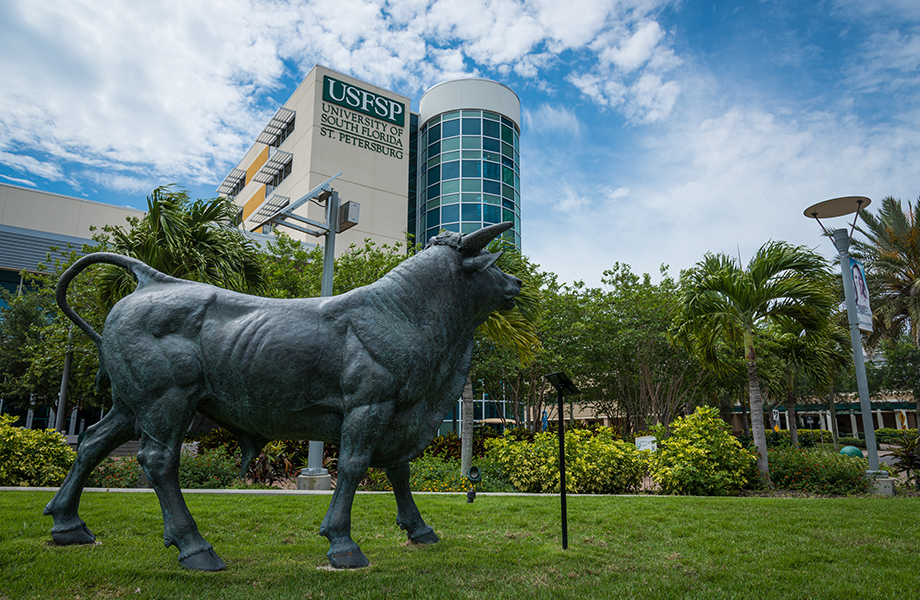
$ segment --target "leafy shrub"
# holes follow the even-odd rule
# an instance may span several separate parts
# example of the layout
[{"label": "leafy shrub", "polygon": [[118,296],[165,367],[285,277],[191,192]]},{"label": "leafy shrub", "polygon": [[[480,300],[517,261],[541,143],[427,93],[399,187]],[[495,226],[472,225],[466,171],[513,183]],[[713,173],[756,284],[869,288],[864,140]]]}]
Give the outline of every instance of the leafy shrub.
[{"label": "leafy shrub", "polygon": [[673,435],[658,442],[658,450],[649,454],[649,472],[665,494],[710,495],[729,495],[737,492],[746,484],[754,455],[743,448],[730,432],[729,427],[720,417],[718,411],[712,407],[700,407],[691,415],[675,419],[670,426]]},{"label": "leafy shrub", "polygon": [[108,457],[90,474],[86,485],[90,487],[109,488],[137,488],[142,486],[142,471],[135,456],[118,458]]},{"label": "leafy shrub", "polygon": [[448,432],[447,434],[435,437],[426,449],[424,455],[438,458],[442,460],[460,460],[461,454],[461,438],[453,432]]},{"label": "leafy shrub", "polygon": [[868,460],[826,452],[798,449],[788,449],[769,452],[768,459],[771,479],[776,489],[804,491],[812,493],[842,495],[868,492],[871,486],[870,480],[864,476],[869,467]]},{"label": "leafy shrub", "polygon": [[184,452],[180,455],[179,470],[179,483],[181,488],[194,489],[226,488],[238,477],[238,461],[220,448],[200,454]]},{"label": "leafy shrub", "polygon": [[898,460],[893,466],[893,470],[897,473],[906,473],[906,479],[905,483],[909,486],[912,480],[919,491],[920,489],[920,439],[916,437],[907,440],[903,445],[892,450],[892,456]]},{"label": "leafy shrub", "polygon": [[[239,467],[236,458],[229,456],[223,449],[214,449],[201,454],[185,452],[180,453],[179,472],[179,487],[187,489],[208,489],[229,487],[237,479]],[[104,460],[91,474],[86,485],[90,487],[105,487],[112,488],[121,487],[130,488],[141,487],[144,482],[142,468],[135,457],[110,458]]]},{"label": "leafy shrub", "polygon": [[[644,463],[640,453],[632,444],[616,439],[616,432],[609,428],[601,427],[593,431],[578,429],[565,432],[566,491],[576,493],[621,493],[638,489],[644,474]],[[517,490],[525,492],[547,493],[560,491],[558,433],[544,432],[534,436],[533,442],[518,441],[511,434],[488,442],[490,453]]]},{"label": "leafy shrub", "polygon": [[62,483],[77,454],[68,445],[64,436],[53,430],[30,430],[13,426],[18,417],[10,415],[0,415],[0,486],[16,486],[33,487],[56,486]]},{"label": "leafy shrub", "polygon": [[861,439],[852,437],[842,437],[837,439],[841,447],[852,446],[863,449],[867,448],[865,439]]},{"label": "leafy shrub", "polygon": [[882,428],[875,431],[877,443],[895,444],[902,445],[909,441],[918,437],[918,429],[909,429],[901,430],[889,428]]}]

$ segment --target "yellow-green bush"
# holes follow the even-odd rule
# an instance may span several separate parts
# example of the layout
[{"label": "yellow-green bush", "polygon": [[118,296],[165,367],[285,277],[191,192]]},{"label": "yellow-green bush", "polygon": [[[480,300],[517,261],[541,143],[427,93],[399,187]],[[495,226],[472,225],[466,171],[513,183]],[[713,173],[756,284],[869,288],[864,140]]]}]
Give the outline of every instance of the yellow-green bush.
[{"label": "yellow-green bush", "polygon": [[[641,483],[645,469],[641,455],[635,446],[618,439],[614,430],[601,427],[594,431],[582,430],[569,430],[565,434],[566,491],[574,493],[620,493],[637,490]],[[540,493],[560,492],[558,433],[545,432],[535,435],[533,443],[508,436],[488,441],[489,455],[497,461],[516,489],[523,492]]]},{"label": "yellow-green bush", "polygon": [[729,426],[721,419],[717,410],[711,407],[700,407],[691,415],[676,419],[670,424],[671,436],[658,441],[658,450],[650,453],[648,459],[650,475],[665,494],[696,495],[728,495],[736,493],[746,484],[754,456],[751,452],[745,450],[729,431]]},{"label": "yellow-green bush", "polygon": [[64,436],[53,430],[31,430],[12,426],[17,418],[10,415],[0,415],[0,486],[26,486],[39,487],[61,485],[77,454],[67,444]]}]

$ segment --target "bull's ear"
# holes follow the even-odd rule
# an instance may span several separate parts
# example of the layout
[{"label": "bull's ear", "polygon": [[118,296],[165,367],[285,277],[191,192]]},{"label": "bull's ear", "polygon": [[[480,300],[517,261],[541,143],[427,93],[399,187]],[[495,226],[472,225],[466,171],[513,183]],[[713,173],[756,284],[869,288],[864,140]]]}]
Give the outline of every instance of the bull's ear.
[{"label": "bull's ear", "polygon": [[463,254],[470,256],[478,254],[488,243],[513,226],[513,222],[504,222],[484,227],[469,234],[463,236],[460,243],[460,249]]},{"label": "bull's ear", "polygon": [[463,268],[468,272],[472,273],[485,270],[494,265],[501,255],[502,251],[497,253],[489,253],[483,254],[473,257],[468,257],[463,260]]}]

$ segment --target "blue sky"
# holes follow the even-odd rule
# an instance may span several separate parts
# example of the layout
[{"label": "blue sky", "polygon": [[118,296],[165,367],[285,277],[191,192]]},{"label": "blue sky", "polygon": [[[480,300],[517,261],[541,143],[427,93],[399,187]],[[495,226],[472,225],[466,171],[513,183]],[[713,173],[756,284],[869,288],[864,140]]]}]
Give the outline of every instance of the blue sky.
[{"label": "blue sky", "polygon": [[177,182],[198,197],[209,197],[273,113],[315,63],[322,64],[413,98],[413,111],[423,90],[444,79],[474,75],[499,80],[519,93],[523,109],[522,158],[523,251],[565,281],[583,280],[593,286],[616,261],[657,275],[660,264],[669,264],[673,276],[709,252],[726,252],[745,261],[767,240],[780,239],[832,252],[816,224],[801,215],[809,204],[847,194],[915,200],[920,192],[920,6],[916,0],[722,2],[647,0],[434,0],[378,1],[176,0],[6,0],[0,4],[0,182],[138,208],[155,185]]}]

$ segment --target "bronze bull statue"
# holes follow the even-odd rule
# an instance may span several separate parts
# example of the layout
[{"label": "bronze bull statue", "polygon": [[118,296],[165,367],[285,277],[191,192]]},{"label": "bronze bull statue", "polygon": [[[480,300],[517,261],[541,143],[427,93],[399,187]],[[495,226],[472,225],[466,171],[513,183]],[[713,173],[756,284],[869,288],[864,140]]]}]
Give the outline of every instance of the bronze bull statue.
[{"label": "bronze bull statue", "polygon": [[[356,489],[369,467],[384,468],[397,500],[397,523],[414,543],[436,543],[439,538],[423,520],[413,500],[409,484],[409,462],[420,455],[436,434],[444,416],[461,395],[471,364],[474,331],[495,310],[512,308],[522,282],[495,266],[498,255],[483,248],[512,224],[502,222],[465,235],[443,231],[418,253],[372,284],[332,298],[274,299],[244,295],[205,284],[169,277],[130,257],[100,252],[82,257],[63,274],[57,288],[57,301],[63,312],[97,343],[100,360],[99,384],[110,381],[113,406],[104,419],[87,430],[68,476],[43,513],[54,517],[52,537],[59,544],[88,544],[96,539],[77,514],[80,495],[90,472],[118,446],[140,434],[141,446],[137,458],[158,497],[164,515],[164,544],[178,546],[180,563],[189,569],[220,570],[226,565],[199,532],[178,486],[180,445],[197,410],[234,433],[240,443],[244,468],[269,440],[308,439],[339,445],[338,482],[319,532],[330,541],[329,560],[335,568],[358,568],[370,564],[350,535],[351,509]],[[65,302],[68,283],[82,270],[95,263],[112,263],[132,272],[138,287],[110,310],[101,337]]]}]

